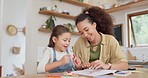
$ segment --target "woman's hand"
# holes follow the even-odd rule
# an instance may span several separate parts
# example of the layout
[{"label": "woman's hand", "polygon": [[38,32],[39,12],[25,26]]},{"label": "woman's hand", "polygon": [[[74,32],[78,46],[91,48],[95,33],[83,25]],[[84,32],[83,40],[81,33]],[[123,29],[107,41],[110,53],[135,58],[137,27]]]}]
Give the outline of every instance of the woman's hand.
[{"label": "woman's hand", "polygon": [[72,55],[69,54],[65,55],[58,61],[61,62],[62,65],[64,65],[68,63],[69,63],[71,56]]},{"label": "woman's hand", "polygon": [[81,65],[82,69],[85,69],[90,67],[91,65],[91,63],[87,62],[82,64]]},{"label": "woman's hand", "polygon": [[89,68],[96,69],[105,69],[106,70],[110,68],[111,67],[107,64],[104,64],[101,60],[97,60],[93,62],[91,62],[91,67]]}]

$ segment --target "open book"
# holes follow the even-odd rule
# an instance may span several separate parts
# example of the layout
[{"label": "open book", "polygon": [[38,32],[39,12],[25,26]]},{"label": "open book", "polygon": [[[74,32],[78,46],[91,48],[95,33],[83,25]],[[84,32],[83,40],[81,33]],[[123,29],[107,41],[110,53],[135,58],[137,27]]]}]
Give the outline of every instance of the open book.
[{"label": "open book", "polygon": [[95,77],[97,76],[104,75],[112,73],[114,73],[118,70],[109,70],[95,69],[83,69],[85,70],[74,71],[71,73],[76,74],[88,76],[92,76]]}]

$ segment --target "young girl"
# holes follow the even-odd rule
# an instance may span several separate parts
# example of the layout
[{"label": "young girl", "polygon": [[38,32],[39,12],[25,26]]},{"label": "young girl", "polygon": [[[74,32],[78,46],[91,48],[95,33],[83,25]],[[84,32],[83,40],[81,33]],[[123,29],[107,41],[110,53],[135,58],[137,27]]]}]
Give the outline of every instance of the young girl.
[{"label": "young girl", "polygon": [[38,65],[37,70],[38,73],[48,72],[53,73],[53,72],[57,72],[72,71],[74,67],[73,61],[75,61],[77,64],[80,63],[80,60],[76,57],[72,59],[73,54],[72,51],[74,51],[69,48],[71,38],[71,34],[69,29],[66,27],[61,25],[57,25],[52,31],[52,33],[50,38],[48,47],[44,50],[44,52],[43,56]]}]

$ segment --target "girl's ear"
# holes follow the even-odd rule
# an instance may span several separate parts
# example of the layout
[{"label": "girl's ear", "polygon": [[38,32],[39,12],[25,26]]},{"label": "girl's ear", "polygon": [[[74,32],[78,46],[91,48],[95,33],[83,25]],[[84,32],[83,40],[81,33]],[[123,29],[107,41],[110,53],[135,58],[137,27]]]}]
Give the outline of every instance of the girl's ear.
[{"label": "girl's ear", "polygon": [[54,43],[57,41],[57,37],[53,36],[52,39]]}]

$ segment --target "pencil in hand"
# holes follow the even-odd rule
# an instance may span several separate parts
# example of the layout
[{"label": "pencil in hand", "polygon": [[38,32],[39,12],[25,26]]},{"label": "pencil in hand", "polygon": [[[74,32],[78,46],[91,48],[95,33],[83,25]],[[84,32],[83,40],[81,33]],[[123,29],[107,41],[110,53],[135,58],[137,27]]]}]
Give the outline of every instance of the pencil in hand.
[{"label": "pencil in hand", "polygon": [[76,65],[78,65],[77,57],[73,54],[73,59]]}]

